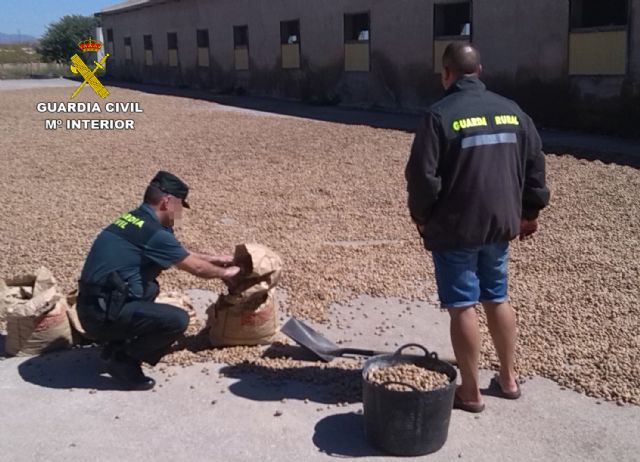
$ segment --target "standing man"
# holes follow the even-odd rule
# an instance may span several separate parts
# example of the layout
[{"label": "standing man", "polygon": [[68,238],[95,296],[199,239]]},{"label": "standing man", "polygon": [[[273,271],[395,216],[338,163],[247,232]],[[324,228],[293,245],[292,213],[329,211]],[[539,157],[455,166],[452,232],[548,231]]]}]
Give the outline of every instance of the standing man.
[{"label": "standing man", "polygon": [[159,171],[147,187],[142,204],[136,209],[122,215],[102,231],[94,241],[83,268],[79,285],[77,308],[82,326],[93,339],[106,343],[102,356],[106,363],[109,374],[130,389],[146,390],[154,387],[155,381],[142,373],[141,362],[155,365],[167,351],[168,347],[187,329],[189,318],[185,311],[172,305],[153,303],[160,290],[156,279],[161,272],[173,266],[205,279],[219,278],[229,283],[241,269],[232,265],[233,258],[229,256],[217,257],[189,252],[178,242],[173,233],[174,222],[181,217],[183,207],[190,208],[187,202],[188,186],[170,172]]},{"label": "standing man", "polygon": [[545,184],[545,162],[540,139],[533,122],[514,102],[488,91],[478,77],[482,70],[479,53],[472,45],[457,41],[447,47],[443,56],[442,84],[446,91],[446,96],[430,108],[418,127],[405,173],[408,186],[408,203],[411,215],[428,250],[432,251],[439,297],[442,305],[450,314],[450,336],[461,376],[461,383],[456,392],[454,407],[471,412],[480,412],[485,409],[478,385],[478,368],[481,340],[475,305],[480,301],[486,313],[489,330],[500,360],[500,370],[489,386],[496,395],[515,400],[521,395],[515,369],[516,321],[514,310],[507,299],[508,243],[517,236],[524,239],[536,232],[538,212],[549,203],[549,191]]}]

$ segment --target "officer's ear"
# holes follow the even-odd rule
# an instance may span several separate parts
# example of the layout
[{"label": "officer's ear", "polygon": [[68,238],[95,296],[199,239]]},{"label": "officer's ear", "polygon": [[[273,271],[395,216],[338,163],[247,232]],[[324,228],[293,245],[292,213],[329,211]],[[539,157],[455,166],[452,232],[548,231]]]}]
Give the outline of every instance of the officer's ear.
[{"label": "officer's ear", "polygon": [[449,67],[445,65],[442,66],[441,77],[441,83],[444,89],[447,90],[449,86],[449,82],[451,74],[451,71]]},{"label": "officer's ear", "polygon": [[161,199],[159,205],[160,210],[164,211],[168,210],[171,197],[169,194],[164,194]]}]

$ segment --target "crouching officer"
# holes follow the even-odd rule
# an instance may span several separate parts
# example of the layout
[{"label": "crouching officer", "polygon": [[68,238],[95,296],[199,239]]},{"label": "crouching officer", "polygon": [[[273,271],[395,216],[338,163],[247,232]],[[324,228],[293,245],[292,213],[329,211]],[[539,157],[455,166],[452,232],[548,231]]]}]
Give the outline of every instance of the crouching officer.
[{"label": "crouching officer", "polygon": [[153,303],[159,292],[157,277],[163,270],[173,266],[205,279],[218,278],[229,282],[241,269],[232,265],[232,256],[219,257],[188,252],[173,235],[173,222],[181,217],[183,207],[190,208],[187,202],[188,186],[170,172],[159,171],[147,187],[142,204],[136,209],[122,215],[104,229],[95,239],[81,273],[77,307],[80,320],[88,335],[106,344],[101,357],[106,361],[109,374],[130,389],[150,390],[155,384],[154,380],[144,375],[141,368],[142,361],[154,366],[167,351],[169,346],[187,329],[189,318],[185,311],[172,305]]}]

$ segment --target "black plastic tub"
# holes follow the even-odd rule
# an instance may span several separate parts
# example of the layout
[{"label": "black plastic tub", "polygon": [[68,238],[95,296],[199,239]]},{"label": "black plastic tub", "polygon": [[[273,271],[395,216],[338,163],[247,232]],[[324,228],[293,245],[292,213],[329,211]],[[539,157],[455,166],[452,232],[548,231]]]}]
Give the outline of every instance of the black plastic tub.
[{"label": "black plastic tub", "polygon": [[[375,356],[365,362],[362,373],[365,432],[369,443],[387,453],[400,456],[416,456],[432,453],[440,449],[446,442],[455,393],[457,372],[451,364],[439,360],[436,353],[428,351],[425,347],[415,344],[408,344],[399,348],[394,354]],[[408,384],[400,382],[388,382],[381,384],[372,383],[367,377],[370,369],[374,367],[386,367],[406,363],[446,374],[449,378],[449,383],[444,387],[430,391],[421,391]],[[410,346],[424,350],[425,356],[408,355],[401,353]],[[395,391],[385,387],[390,383],[399,383],[413,389],[412,391]]]}]

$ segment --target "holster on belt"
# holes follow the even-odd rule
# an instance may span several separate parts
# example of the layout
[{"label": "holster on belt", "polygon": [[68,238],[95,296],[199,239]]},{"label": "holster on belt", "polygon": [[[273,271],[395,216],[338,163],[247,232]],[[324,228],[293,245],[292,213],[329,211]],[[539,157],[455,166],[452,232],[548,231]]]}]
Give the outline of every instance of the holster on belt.
[{"label": "holster on belt", "polygon": [[86,283],[79,280],[79,291],[81,295],[97,299],[98,306],[104,311],[106,320],[111,321],[115,321],[119,316],[129,296],[129,289],[128,285],[120,276],[117,272],[112,272],[106,278],[103,284]]}]

